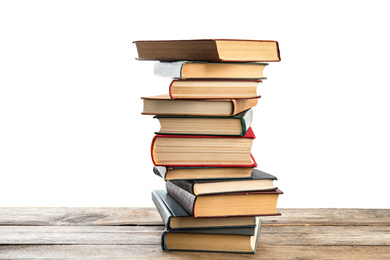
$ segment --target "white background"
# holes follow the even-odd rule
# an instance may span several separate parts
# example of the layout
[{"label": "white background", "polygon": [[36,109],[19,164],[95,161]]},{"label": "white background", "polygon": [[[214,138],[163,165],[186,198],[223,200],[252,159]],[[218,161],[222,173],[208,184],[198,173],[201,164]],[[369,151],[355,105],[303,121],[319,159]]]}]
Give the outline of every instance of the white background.
[{"label": "white background", "polygon": [[277,185],[286,193],[280,197],[279,207],[346,207],[379,208],[389,207],[388,191],[390,170],[390,128],[389,121],[390,103],[389,64],[390,52],[388,3],[384,1],[222,1],[67,1],[0,1],[0,206],[153,206],[150,194],[152,189],[164,188],[163,180],[153,175],[149,149],[154,132],[160,128],[158,122],[150,116],[141,116],[142,106],[141,96],[167,93],[170,80],[153,76],[153,62],[136,60],[135,40],[160,39],[232,38],[239,39],[265,39],[276,40],[280,43],[282,62],[268,65],[265,73],[268,78],[259,88],[260,100],[254,111],[255,115],[253,126],[256,136],[252,151],[261,169],[278,177]]}]

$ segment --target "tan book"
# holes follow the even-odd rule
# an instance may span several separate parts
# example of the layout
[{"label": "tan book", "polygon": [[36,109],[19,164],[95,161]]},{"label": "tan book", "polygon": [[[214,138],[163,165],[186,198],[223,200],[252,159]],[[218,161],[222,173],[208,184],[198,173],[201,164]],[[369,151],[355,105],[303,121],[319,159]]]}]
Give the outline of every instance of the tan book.
[{"label": "tan book", "polygon": [[222,116],[232,116],[249,109],[257,105],[258,98],[246,99],[210,99],[188,100],[174,100],[170,98],[169,93],[164,95],[159,95],[147,97],[142,97],[143,101],[143,110],[142,114],[147,115],[189,115]]},{"label": "tan book", "polygon": [[150,60],[173,61],[185,60],[204,61],[276,61],[280,61],[280,54],[278,42],[271,40],[255,40],[233,39],[200,39],[196,40],[165,40],[143,41],[135,41],[139,60]]},{"label": "tan book", "polygon": [[185,80],[177,79],[172,81],[169,87],[169,93],[172,99],[206,99],[229,98],[237,99],[244,98],[256,98],[260,96],[257,93],[257,88],[261,80],[242,80],[233,79],[229,80],[223,79],[189,79]]},{"label": "tan book", "polygon": [[244,136],[218,136],[176,135],[155,135],[152,142],[151,149],[151,154],[154,165],[168,166],[173,167],[187,166],[194,167],[253,167],[257,165],[251,153],[252,145],[255,135],[250,127]]},{"label": "tan book", "polygon": [[168,194],[172,197],[189,213],[196,218],[197,217],[220,217],[253,216],[273,216],[280,215],[277,210],[277,203],[279,195],[284,193],[279,189],[267,191],[256,191],[238,192],[201,195],[196,196],[171,182],[166,182],[166,187]]},{"label": "tan book", "polygon": [[185,79],[265,79],[264,72],[265,67],[269,64],[265,63],[221,63],[186,61],[179,61],[175,62],[157,62],[154,67],[154,74],[157,76],[174,78]]}]

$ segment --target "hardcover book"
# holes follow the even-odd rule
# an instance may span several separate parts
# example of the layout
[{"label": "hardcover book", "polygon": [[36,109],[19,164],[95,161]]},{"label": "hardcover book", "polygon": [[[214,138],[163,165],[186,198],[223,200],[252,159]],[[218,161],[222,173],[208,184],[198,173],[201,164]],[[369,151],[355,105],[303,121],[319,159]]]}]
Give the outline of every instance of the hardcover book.
[{"label": "hardcover book", "polygon": [[255,217],[242,217],[220,218],[194,218],[177,202],[164,190],[152,190],[152,199],[164,223],[166,232],[196,233],[222,234],[253,235],[255,230],[256,223]]},{"label": "hardcover book", "polygon": [[199,39],[197,40],[165,40],[143,41],[135,41],[139,60],[153,60],[176,61],[184,60],[215,61],[280,61],[280,54],[278,42],[270,40],[255,40],[233,39]]},{"label": "hardcover book", "polygon": [[260,231],[261,223],[260,218],[256,218],[256,226],[254,235],[210,234],[179,233],[168,232],[164,232],[161,239],[162,249],[166,251],[194,251],[217,252],[242,253],[253,254],[256,252]]},{"label": "hardcover book", "polygon": [[273,182],[278,179],[270,174],[264,172],[257,169],[253,169],[251,179],[227,180],[174,180],[170,182],[181,188],[194,195],[200,195],[237,192],[257,191],[276,190],[277,188]]},{"label": "hardcover book", "polygon": [[229,80],[225,79],[210,79],[206,80],[200,79],[177,79],[172,81],[169,87],[169,94],[172,99],[216,99],[221,98],[228,99],[253,98],[257,98],[261,97],[257,93],[257,88],[261,80],[248,80],[240,79],[242,80],[232,79]]},{"label": "hardcover book", "polygon": [[222,217],[245,216],[270,216],[281,215],[277,211],[277,202],[279,195],[284,193],[278,189],[270,191],[261,191],[239,192],[204,195],[200,195],[196,196],[177,186],[171,182],[166,182],[166,187],[168,194],[174,198],[185,210],[195,217]]},{"label": "hardcover book", "polygon": [[175,62],[156,62],[154,68],[154,74],[157,76],[182,79],[253,79],[257,80],[266,78],[263,73],[264,69],[269,64],[265,63],[214,63],[206,62],[184,61],[179,61]]},{"label": "hardcover book", "polygon": [[195,116],[161,115],[153,116],[160,122],[160,130],[155,134],[163,134],[167,135],[171,134],[176,135],[216,135],[221,136],[225,135],[232,136],[243,136],[251,125],[253,118],[253,110],[249,109],[234,116],[223,117],[213,116]]},{"label": "hardcover book", "polygon": [[143,110],[142,114],[147,115],[190,115],[213,116],[231,116],[236,115],[257,105],[258,100],[257,98],[247,99],[219,99],[185,100],[172,100],[167,93],[163,95],[159,95],[147,97],[142,97],[143,101]]},{"label": "hardcover book", "polygon": [[236,167],[254,167],[257,165],[251,153],[252,142],[255,136],[251,128],[249,128],[245,135],[240,137],[224,136],[197,136],[193,135],[189,136],[183,135],[155,135],[152,141],[151,148],[151,155],[154,165],[168,166],[172,167],[183,166],[194,166]]},{"label": "hardcover book", "polygon": [[224,180],[233,179],[251,179],[251,173],[254,168],[252,167],[172,167],[158,166],[154,166],[153,170],[156,175],[162,177],[165,181],[178,180],[213,180],[226,179]]}]

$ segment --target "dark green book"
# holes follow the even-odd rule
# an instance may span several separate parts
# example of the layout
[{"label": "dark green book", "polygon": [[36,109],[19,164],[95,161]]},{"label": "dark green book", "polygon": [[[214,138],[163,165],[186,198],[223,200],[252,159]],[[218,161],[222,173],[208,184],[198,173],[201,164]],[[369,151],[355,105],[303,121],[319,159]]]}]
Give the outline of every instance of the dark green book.
[{"label": "dark green book", "polygon": [[161,128],[156,134],[173,135],[194,135],[239,136],[243,136],[251,125],[253,118],[253,113],[252,108],[234,116],[197,116],[163,115],[158,115],[153,117],[159,120]]},{"label": "dark green book", "polygon": [[251,179],[252,177],[251,173],[254,168],[252,167],[172,167],[158,166],[154,166],[153,171],[157,176],[162,177],[164,181],[181,180],[218,180],[241,179]]},{"label": "dark green book", "polygon": [[152,190],[152,199],[164,223],[166,232],[194,233],[213,234],[224,234],[247,235],[254,235],[256,224],[256,217],[209,218],[194,218],[177,202],[164,190]]},{"label": "dark green book", "polygon": [[261,222],[260,218],[256,218],[255,234],[251,235],[218,234],[208,234],[186,233],[180,233],[164,232],[161,239],[162,247],[164,251],[189,251],[212,252],[240,253],[247,254],[254,254],[256,251],[260,232]]},{"label": "dark green book", "polygon": [[274,176],[254,168],[252,171],[250,179],[241,179],[219,180],[172,180],[171,182],[176,185],[190,193],[194,195],[219,194],[217,193],[245,192],[248,191],[259,191],[276,190],[277,188],[273,182],[278,179]]}]

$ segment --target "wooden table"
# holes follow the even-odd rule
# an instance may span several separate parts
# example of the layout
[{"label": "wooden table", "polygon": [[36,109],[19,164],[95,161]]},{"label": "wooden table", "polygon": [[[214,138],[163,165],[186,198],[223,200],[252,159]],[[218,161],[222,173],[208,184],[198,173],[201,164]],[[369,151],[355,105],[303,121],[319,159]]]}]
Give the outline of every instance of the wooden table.
[{"label": "wooden table", "polygon": [[0,259],[39,259],[43,258],[58,259],[238,259],[390,259],[390,209],[279,209],[283,216],[263,218],[263,223],[256,255],[182,252],[162,252],[160,244],[160,237],[163,230],[162,222],[155,208],[0,208]]}]

